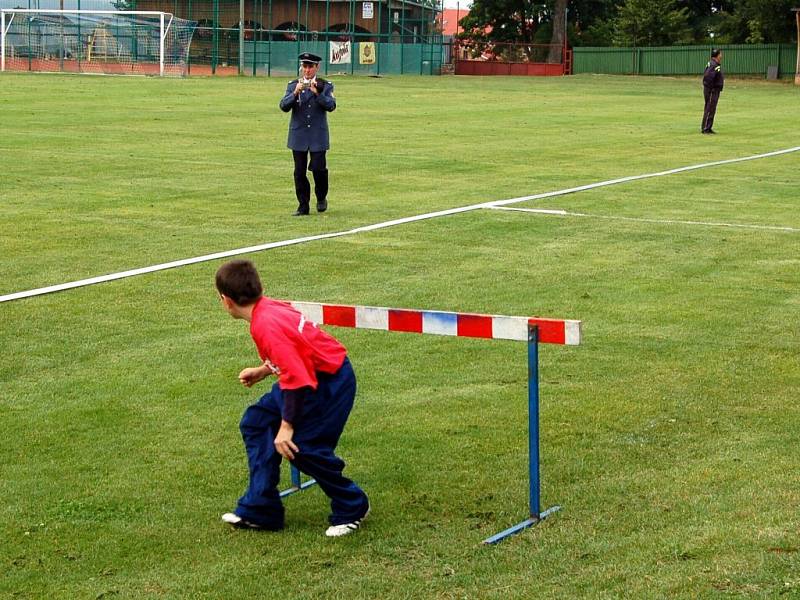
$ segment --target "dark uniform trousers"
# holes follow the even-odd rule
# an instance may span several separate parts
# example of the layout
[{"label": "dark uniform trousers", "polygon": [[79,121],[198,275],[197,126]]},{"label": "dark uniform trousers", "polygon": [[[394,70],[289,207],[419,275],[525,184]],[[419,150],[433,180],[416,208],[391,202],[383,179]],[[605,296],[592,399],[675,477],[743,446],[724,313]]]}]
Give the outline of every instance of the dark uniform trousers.
[{"label": "dark uniform trousers", "polygon": [[713,133],[712,127],[719,97],[724,85],[724,75],[721,67],[719,58],[712,55],[703,73],[704,101],[705,99],[703,118],[700,130],[704,133]]},{"label": "dark uniform trousers", "polygon": [[718,101],[721,90],[717,88],[713,88],[709,86],[704,86],[704,99],[705,101],[703,119],[701,129],[701,131],[706,132],[712,129],[714,119]]},{"label": "dark uniform trousers", "polygon": [[326,165],[326,151],[314,152],[293,150],[294,168],[294,179],[296,195],[299,204],[298,211],[305,213],[309,212],[311,186],[306,174],[306,170],[312,171],[314,180],[314,189],[317,202],[320,203],[326,201],[328,190],[328,171]]},{"label": "dark uniform trousers", "polygon": [[[343,476],[344,461],[333,454],[352,408],[356,390],[356,379],[350,362],[347,358],[341,368],[333,375],[318,373],[318,389],[307,395],[302,416],[294,430],[293,441],[299,449],[292,464],[308,476],[313,477],[331,501],[330,525],[337,525],[351,522],[364,516],[369,506],[367,495],[353,481]],[[240,427],[248,458],[250,476],[248,489],[239,501],[236,514],[245,519],[269,529],[281,529],[284,523],[284,510],[278,489],[282,457],[275,448],[274,439],[281,425],[283,400],[281,389],[276,382],[271,390],[246,410],[241,420]]]}]

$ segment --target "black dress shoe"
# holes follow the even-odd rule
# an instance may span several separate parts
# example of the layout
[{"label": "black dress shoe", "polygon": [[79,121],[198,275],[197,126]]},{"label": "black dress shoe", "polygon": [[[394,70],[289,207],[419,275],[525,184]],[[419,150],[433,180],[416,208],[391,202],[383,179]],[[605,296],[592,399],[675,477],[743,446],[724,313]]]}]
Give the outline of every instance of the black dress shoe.
[{"label": "black dress shoe", "polygon": [[310,214],[307,212],[303,212],[299,210],[298,210],[293,213],[292,212],[292,216],[307,216]]},{"label": "black dress shoe", "polygon": [[319,202],[318,200],[316,205],[317,211],[317,212],[321,213],[326,211],[327,209],[327,200],[325,199],[320,201]]},{"label": "black dress shoe", "polygon": [[705,133],[710,134],[716,134],[716,132],[712,129],[710,129]]}]

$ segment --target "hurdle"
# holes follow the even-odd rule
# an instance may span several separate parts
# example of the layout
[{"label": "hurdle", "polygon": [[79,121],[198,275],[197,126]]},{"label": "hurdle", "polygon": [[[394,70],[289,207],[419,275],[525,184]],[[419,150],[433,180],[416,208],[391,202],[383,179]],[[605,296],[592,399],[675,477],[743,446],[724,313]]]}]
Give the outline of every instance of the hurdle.
[{"label": "hurdle", "polygon": [[[529,518],[484,540],[483,544],[493,544],[536,524],[561,508],[554,506],[542,511],[540,501],[539,382],[538,345],[542,343],[565,345],[579,345],[581,341],[581,321],[532,317],[522,317],[407,309],[315,303],[310,302],[290,301],[291,305],[313,323],[342,327],[490,339],[526,341],[528,350],[528,390]],[[283,498],[315,484],[313,479],[303,482],[299,472],[292,464],[291,469],[292,486],[279,493]]]}]

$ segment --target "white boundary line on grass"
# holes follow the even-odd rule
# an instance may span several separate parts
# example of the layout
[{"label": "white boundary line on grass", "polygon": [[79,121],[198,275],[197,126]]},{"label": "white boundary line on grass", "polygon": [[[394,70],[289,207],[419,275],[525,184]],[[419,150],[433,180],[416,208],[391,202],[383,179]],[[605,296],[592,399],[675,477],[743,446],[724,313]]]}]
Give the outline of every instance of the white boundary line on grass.
[{"label": "white boundary line on grass", "polygon": [[668,175],[710,167],[782,155],[800,150],[799,146],[791,148],[745,157],[692,165],[654,173],[631,176],[533,195],[504,200],[486,202],[407,217],[355,228],[348,230],[298,238],[225,251],[89,278],[0,296],[0,303],[126,278],[183,266],[309,242],[357,234],[423,220],[467,212],[480,209],[499,207],[521,202],[559,196],[627,182]]},{"label": "white boundary line on grass", "polygon": [[717,222],[709,222],[682,220],[640,218],[573,212],[557,209],[535,209],[501,206],[486,207],[495,210],[500,210],[550,215],[563,216],[584,217],[602,219],[662,224],[671,224],[739,228],[793,232],[800,232],[800,228],[778,226],[747,224],[741,224]]}]

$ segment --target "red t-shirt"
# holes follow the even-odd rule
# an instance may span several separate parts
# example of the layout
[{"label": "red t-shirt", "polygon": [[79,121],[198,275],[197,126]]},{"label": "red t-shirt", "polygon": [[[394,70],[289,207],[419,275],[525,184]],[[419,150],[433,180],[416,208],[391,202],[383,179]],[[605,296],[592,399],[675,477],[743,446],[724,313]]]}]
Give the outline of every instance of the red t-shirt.
[{"label": "red t-shirt", "polygon": [[332,374],[338,371],[346,357],[346,348],[329,334],[318,328],[316,324],[307,320],[304,315],[289,304],[266,297],[261,297],[253,309],[250,332],[262,360],[269,361],[280,370],[278,381],[281,389],[290,390],[306,387],[317,388],[316,371]]}]

